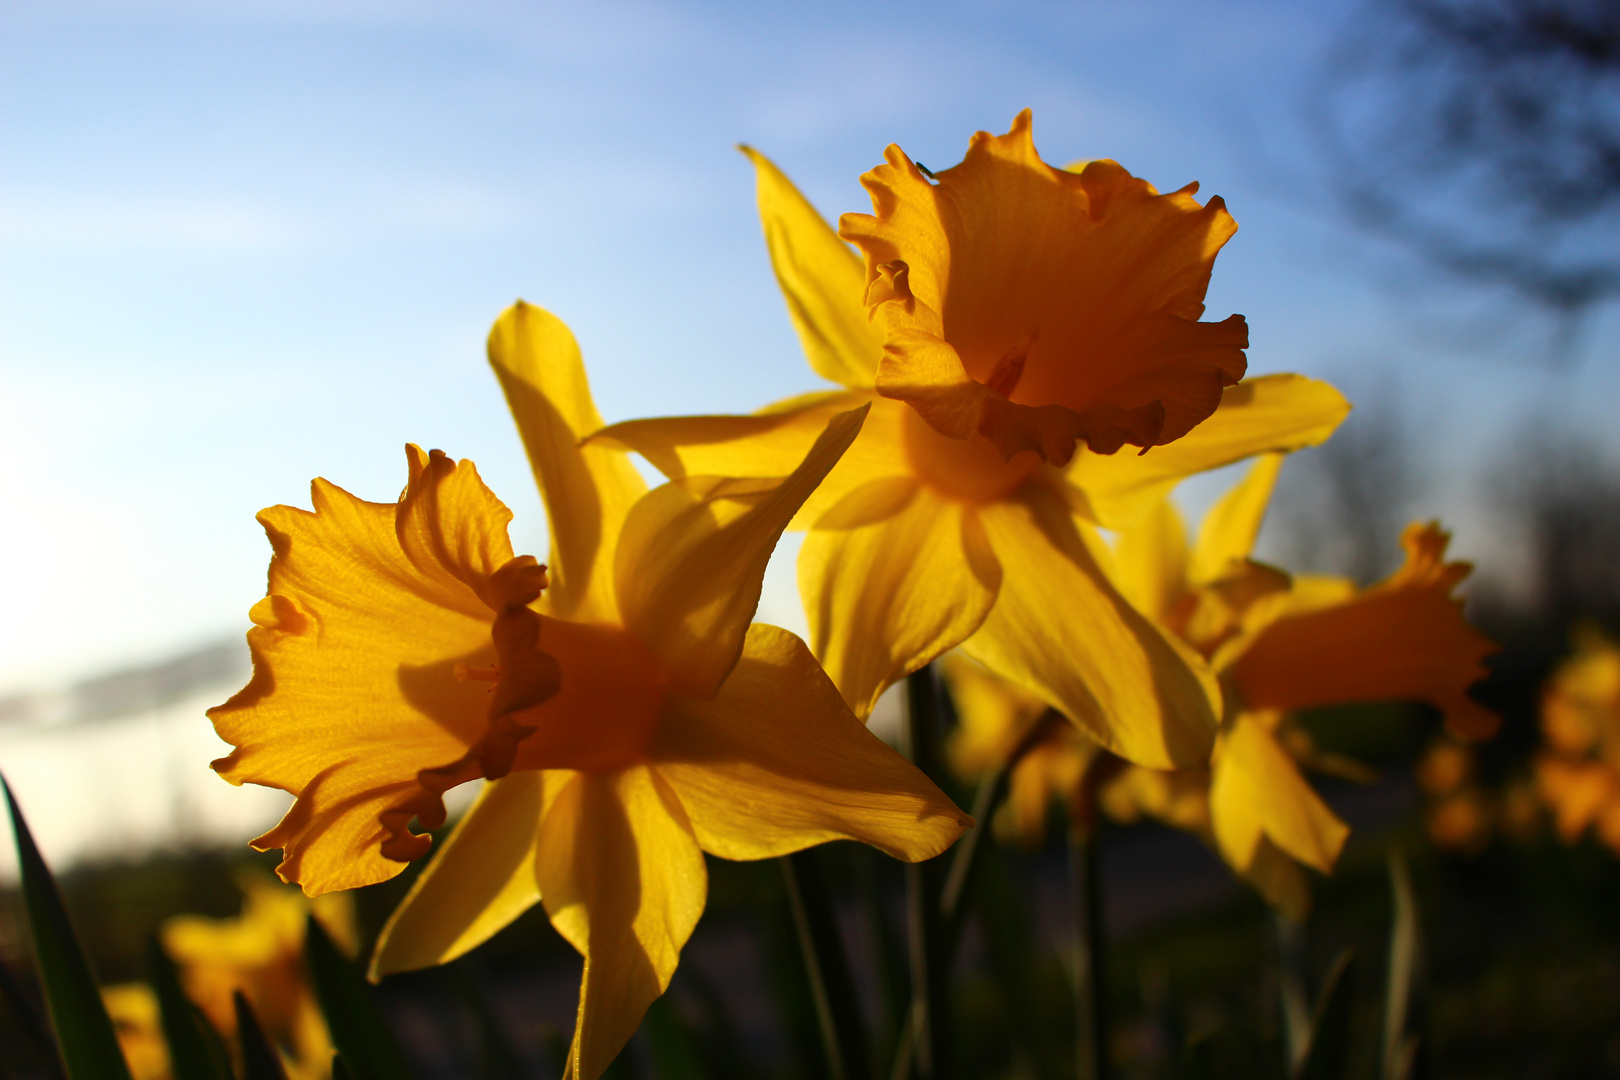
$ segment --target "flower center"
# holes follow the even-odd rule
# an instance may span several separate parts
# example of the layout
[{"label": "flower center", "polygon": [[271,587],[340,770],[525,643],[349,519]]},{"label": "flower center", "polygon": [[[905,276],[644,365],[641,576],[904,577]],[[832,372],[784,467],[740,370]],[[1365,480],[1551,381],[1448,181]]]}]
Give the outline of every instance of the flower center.
[{"label": "flower center", "polygon": [[1032,451],[1021,451],[1007,461],[989,440],[977,433],[965,439],[955,439],[937,433],[913,408],[905,407],[902,425],[904,442],[913,471],[921,480],[944,496],[974,502],[992,501],[1017,489],[1041,463],[1040,457]]},{"label": "flower center", "polygon": [[562,680],[558,694],[515,718],[536,729],[518,745],[515,769],[563,768],[597,772],[620,768],[642,757],[663,709],[667,684],[651,654],[630,632],[618,627],[570,622],[542,616],[541,647],[558,661]]}]

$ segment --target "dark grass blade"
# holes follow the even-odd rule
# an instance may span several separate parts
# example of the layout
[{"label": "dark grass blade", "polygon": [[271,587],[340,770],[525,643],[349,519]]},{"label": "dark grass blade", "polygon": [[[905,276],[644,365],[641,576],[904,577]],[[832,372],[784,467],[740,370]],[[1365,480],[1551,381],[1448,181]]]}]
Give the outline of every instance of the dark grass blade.
[{"label": "dark grass blade", "polygon": [[1296,1080],[1343,1080],[1350,1075],[1350,1040],[1354,993],[1354,960],[1352,951],[1346,948],[1337,958],[1325,983],[1314,1014],[1310,1042],[1306,1055],[1295,1075]]},{"label": "dark grass blade", "polygon": [[154,936],[148,943],[148,975],[159,1003],[163,1035],[167,1045],[173,1080],[234,1080],[224,1048],[219,1037],[183,991],[175,965]]},{"label": "dark grass blade", "polygon": [[356,965],[340,954],[318,921],[312,915],[307,922],[305,948],[311,979],[334,1045],[358,1080],[409,1080],[410,1073],[403,1056],[374,999],[373,991]]},{"label": "dark grass blade", "polygon": [[0,777],[13,827],[21,873],[23,893],[39,972],[49,1013],[69,1080],[130,1080],[130,1075],[95,979],[65,911],[57,886],[40,854],[8,784]]},{"label": "dark grass blade", "polygon": [[815,851],[809,850],[786,855],[779,860],[804,959],[809,985],[827,1053],[831,1080],[866,1080],[870,1076],[868,1043],[853,982],[829,891]]},{"label": "dark grass blade", "polygon": [[265,1035],[250,1005],[239,989],[234,995],[239,1040],[242,1056],[244,1080],[288,1080],[278,1054]]},{"label": "dark grass blade", "polygon": [[14,1024],[20,1029],[52,1080],[61,1080],[65,1075],[59,1054],[47,1023],[37,1009],[34,998],[25,991],[22,983],[7,965],[0,963],[0,997],[4,998],[12,1015]]}]

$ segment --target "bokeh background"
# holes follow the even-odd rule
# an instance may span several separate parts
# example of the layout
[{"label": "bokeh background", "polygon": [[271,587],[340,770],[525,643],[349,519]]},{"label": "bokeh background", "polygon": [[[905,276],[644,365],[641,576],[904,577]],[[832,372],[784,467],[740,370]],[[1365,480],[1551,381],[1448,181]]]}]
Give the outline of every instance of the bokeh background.
[{"label": "bokeh background", "polygon": [[[1620,613],[1620,15],[1598,1],[812,4],[121,0],[4,0],[0,29],[0,760],[54,866],[104,881],[119,868],[227,858],[287,804],[280,793],[231,789],[205,767],[222,750],[201,714],[244,679],[246,610],[262,593],[268,547],[252,515],[271,503],[305,504],[315,475],[377,500],[400,489],[407,440],[470,458],[514,511],[517,550],[544,554],[544,516],[481,346],[491,319],[517,296],[557,312],[579,336],[604,417],[743,411],[817,385],[801,358],[766,260],[741,141],[770,155],[829,217],[869,206],[857,180],[892,141],[935,170],[958,161],[973,130],[1001,131],[1027,106],[1047,161],[1112,157],[1166,191],[1193,180],[1226,199],[1242,229],[1220,256],[1207,302],[1212,318],[1242,312],[1252,328],[1250,372],[1296,371],[1336,381],[1358,406],[1336,439],[1289,463],[1261,551],[1289,566],[1375,579],[1397,563],[1400,525],[1439,515],[1478,569],[1468,588],[1473,616],[1506,643],[1493,700],[1511,711],[1491,769],[1506,777],[1536,741],[1532,700],[1575,621]],[[1405,786],[1368,813],[1396,829],[1418,812],[1409,776],[1421,736],[1404,734],[1378,752]],[[773,563],[760,618],[801,630],[789,538]],[[1193,516],[1232,478],[1215,475],[1180,492]],[[198,904],[229,905],[224,892],[199,885]]]}]

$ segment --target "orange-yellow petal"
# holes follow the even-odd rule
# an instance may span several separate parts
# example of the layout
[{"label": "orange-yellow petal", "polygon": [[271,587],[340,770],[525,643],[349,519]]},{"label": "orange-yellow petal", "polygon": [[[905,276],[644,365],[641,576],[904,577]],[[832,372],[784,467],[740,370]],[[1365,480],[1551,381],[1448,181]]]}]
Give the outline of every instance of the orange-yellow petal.
[{"label": "orange-yellow petal", "polygon": [[443,844],[384,926],[370,961],[370,978],[450,962],[489,938],[541,899],[534,868],[536,842],[548,803],[572,777],[566,772],[520,771],[489,783]]},{"label": "orange-yellow petal", "polygon": [[1224,390],[1219,406],[1211,416],[1175,442],[1140,454],[1101,455],[1081,450],[1067,469],[1076,508],[1095,523],[1110,529],[1128,528],[1187,476],[1225,466],[1259,453],[1292,451],[1324,442],[1348,414],[1350,405],[1338,390],[1326,383],[1294,374],[1253,377]]},{"label": "orange-yellow petal", "polygon": [[1214,834],[1223,857],[1239,872],[1247,873],[1254,865],[1262,834],[1292,858],[1325,874],[1331,870],[1348,835],[1348,827],[1324,804],[1270,730],[1250,713],[1239,713],[1223,733],[1210,788],[1210,809]]},{"label": "orange-yellow petal", "polygon": [[983,505],[979,515],[1004,572],[1000,593],[984,624],[964,645],[964,651],[994,671],[1038,694],[1103,746],[1136,763],[1161,768],[1199,766],[1208,760],[1221,700],[1219,688],[1202,660],[1135,610],[1111,582],[1098,561],[1108,554],[1094,534],[1072,517],[1059,496],[1041,484],[1029,484],[1015,498]]},{"label": "orange-yellow petal", "polygon": [[800,638],[776,627],[756,623],[749,630],[743,658],[713,701],[674,695],[648,754],[656,770],[678,794],[703,850],[727,859],[757,859],[781,855],[834,839],[856,839],[909,862],[937,856],[973,823],[927,777],[866,729],[850,710]]},{"label": "orange-yellow petal", "polygon": [[507,642],[513,670],[500,677],[522,676],[493,710],[489,687],[456,678],[458,666],[490,670],[499,650],[491,638],[498,617],[485,598],[522,606],[543,584],[543,570],[530,560],[513,559],[504,533],[511,514],[480,482],[470,462],[455,463],[411,448],[410,482],[399,504],[367,503],[320,479],[312,484],[314,513],[278,505],[259,515],[273,546],[268,595],[251,610],[254,677],[242,692],[209,712],[219,736],[237,749],[213,765],[231,783],[249,782],[284,789],[299,797],[280,824],[253,843],[261,849],[283,848],[280,876],[313,894],[383,881],[426,850],[429,838],[409,831],[412,816],[431,828],[443,822],[442,791],[455,777],[427,777],[435,769],[470,762],[475,776],[479,753],[514,737],[502,706],[543,697],[555,689],[555,674],[516,614],[520,640]]},{"label": "orange-yellow petal", "polygon": [[1188,589],[1186,530],[1179,513],[1170,498],[1162,498],[1141,518],[1130,527],[1119,532],[1114,551],[1115,576],[1121,591],[1139,611],[1161,621],[1167,619]]},{"label": "orange-yellow petal", "polygon": [[1447,726],[1460,735],[1479,739],[1493,732],[1500,719],[1468,698],[1467,688],[1488,674],[1481,660],[1497,647],[1464,620],[1461,600],[1452,597],[1453,589],[1469,571],[1469,564],[1443,562],[1448,536],[1434,524],[1411,525],[1402,537],[1408,562],[1389,578],[1340,604],[1276,620],[1255,635],[1226,671],[1247,707],[1288,710],[1322,705],[1378,701],[1426,701],[1445,713]]},{"label": "orange-yellow petal", "polygon": [[662,486],[640,501],[627,516],[617,555],[617,588],[624,624],[653,652],[672,688],[697,696],[712,697],[740,657],[747,628],[758,605],[766,564],[788,522],[857,436],[868,409],[864,407],[835,416],[795,470],[781,479],[733,479],[694,477]]},{"label": "orange-yellow petal", "polygon": [[824,378],[851,388],[872,388],[883,343],[881,331],[870,322],[864,305],[865,273],[861,261],[782,172],[758,150],[740,146],[756,168],[758,206],[772,265],[810,367]]},{"label": "orange-yellow petal", "polygon": [[937,496],[930,488],[905,477],[873,481],[853,492],[821,518],[802,546],[797,574],[814,652],[855,714],[865,720],[885,689],[960,643],[978,627],[995,600],[1000,581],[1000,567],[987,541],[975,506]]},{"label": "orange-yellow petal", "polygon": [[692,476],[775,477],[787,474],[801,462],[835,415],[868,404],[872,407],[858,437],[789,523],[791,529],[806,529],[842,497],[871,479],[904,474],[907,470],[899,423],[907,407],[869,393],[833,392],[804,395],[778,402],[750,416],[693,416],[625,421],[604,429],[591,439],[638,452],[669,478],[677,481]]},{"label": "orange-yellow petal", "polygon": [[1193,549],[1188,573],[1191,580],[1198,583],[1212,582],[1226,574],[1233,562],[1247,560],[1257,539],[1278,474],[1285,458],[1282,453],[1270,452],[1259,456],[1244,477],[1212,506],[1201,522]]},{"label": "orange-yellow petal", "polygon": [[963,163],[928,179],[895,145],[887,148],[886,162],[861,178],[873,201],[874,215],[844,214],[839,233],[865,254],[868,306],[881,309],[886,347],[876,380],[879,392],[911,403],[939,432],[958,439],[981,432],[1006,455],[1030,449],[1056,464],[1067,463],[1078,437],[1105,454],[1126,443],[1146,447],[1173,441],[1215,410],[1223,387],[1239,381],[1246,367],[1247,329],[1240,315],[1215,324],[1199,322],[1214,257],[1237,227],[1218,198],[1201,207],[1192,197],[1197,185],[1164,196],[1111,161],[1092,161],[1078,174],[1055,168],[1038,158],[1026,110],[1005,136],[974,135]]},{"label": "orange-yellow petal", "polygon": [[614,546],[628,508],[647,491],[645,483],[624,453],[604,445],[581,446],[581,440],[604,425],[592,399],[578,344],[565,324],[547,310],[519,301],[500,315],[488,336],[488,355],[511,409],[545,503],[551,539],[550,568],[553,582],[546,594],[545,609],[558,617],[590,621],[612,621],[616,616],[613,593]]},{"label": "orange-yellow petal", "polygon": [[617,773],[577,774],[559,794],[541,827],[534,868],[547,912],[558,932],[585,956],[576,1027],[565,1076],[569,1080],[595,1080],[609,1066],[638,1027],[648,1006],[664,991],[678,963],[679,954],[704,908],[707,884],[705,863],[687,815],[672,791],[649,766],[638,765]]}]

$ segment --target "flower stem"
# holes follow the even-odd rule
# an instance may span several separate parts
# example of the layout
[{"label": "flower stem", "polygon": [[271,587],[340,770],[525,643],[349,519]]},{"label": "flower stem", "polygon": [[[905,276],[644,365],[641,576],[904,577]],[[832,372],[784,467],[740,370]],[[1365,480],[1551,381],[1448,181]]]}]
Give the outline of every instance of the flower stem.
[{"label": "flower stem", "polygon": [[[940,903],[944,858],[906,865],[906,885],[913,998],[911,1024],[914,1070],[919,1080],[946,1080],[950,1069],[946,1041],[949,1025]],[[913,763],[930,778],[939,778],[940,703],[938,682],[931,665],[908,676],[904,750]]]},{"label": "flower stem", "polygon": [[1099,767],[1108,757],[1102,754],[1084,775],[1069,825],[1069,852],[1074,904],[1074,964],[1076,1023],[1076,1059],[1078,1080],[1111,1080],[1107,999],[1108,984],[1105,951],[1102,878],[1099,851],[1100,820],[1097,813],[1096,795]]},{"label": "flower stem", "polygon": [[859,1004],[833,910],[831,898],[813,850],[806,850],[779,858],[807,973],[828,1064],[828,1073],[832,1080],[870,1080],[871,1073],[865,1030],[859,1012]]}]

